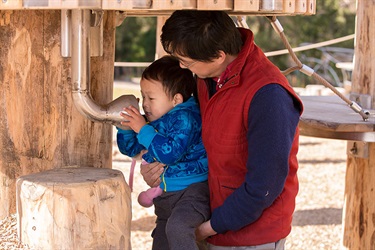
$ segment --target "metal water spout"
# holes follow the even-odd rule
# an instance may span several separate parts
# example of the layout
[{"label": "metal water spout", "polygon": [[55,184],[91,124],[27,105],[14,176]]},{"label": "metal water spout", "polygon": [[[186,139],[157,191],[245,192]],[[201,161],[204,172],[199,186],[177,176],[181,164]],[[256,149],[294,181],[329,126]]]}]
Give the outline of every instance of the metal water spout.
[{"label": "metal water spout", "polygon": [[124,95],[105,105],[100,105],[94,101],[90,93],[90,32],[91,10],[78,10],[72,10],[71,14],[71,68],[72,94],[73,101],[78,111],[87,118],[93,121],[108,123],[121,127],[120,122],[126,120],[119,115],[123,108],[132,105],[138,108],[138,101],[134,95]]}]

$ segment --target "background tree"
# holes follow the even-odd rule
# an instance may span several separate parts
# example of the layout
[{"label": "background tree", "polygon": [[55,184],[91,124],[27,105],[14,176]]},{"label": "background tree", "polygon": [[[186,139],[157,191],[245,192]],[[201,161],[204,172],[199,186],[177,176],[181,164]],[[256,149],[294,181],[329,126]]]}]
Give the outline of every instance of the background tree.
[{"label": "background tree", "polygon": [[119,62],[152,62],[155,56],[156,36],[156,17],[127,17],[121,25],[117,27],[116,32],[116,41],[115,56],[115,60]]},{"label": "background tree", "polygon": [[[297,47],[307,43],[317,43],[349,35],[354,34],[355,30],[355,8],[352,8],[356,1],[330,0],[317,1],[316,14],[311,16],[305,16],[301,15],[293,16],[279,16],[278,19],[283,27],[285,35],[292,47]],[[267,18],[262,16],[247,16],[247,22],[250,28],[254,33],[254,39],[258,46],[265,52],[280,50],[285,48],[278,34],[274,31]],[[286,55],[274,56],[268,58],[283,70],[295,64],[287,53]],[[313,67],[303,60],[305,58],[322,58],[322,51],[318,49],[306,50],[308,51],[296,52],[301,61],[309,66]],[[293,86],[304,86],[309,83],[301,82],[300,76],[304,74],[297,71],[293,73],[288,77]],[[350,40],[329,46],[354,49],[354,39]],[[341,82],[343,77],[341,70],[335,68],[333,61],[330,65],[338,75]],[[303,81],[314,79],[304,76]],[[295,75],[299,76],[297,81],[292,79]]]},{"label": "background tree", "polygon": [[[355,0],[327,0],[316,2],[316,15],[308,16],[299,15],[293,16],[279,16],[278,18],[292,47],[297,47],[304,43],[316,43],[325,41],[352,34],[354,34],[355,24]],[[153,61],[155,57],[156,37],[156,17],[127,17],[122,24],[117,28],[116,35],[116,43],[115,60],[121,62],[149,62]],[[247,22],[250,28],[254,32],[255,38],[255,42],[266,52],[284,49],[285,48],[278,34],[276,34],[267,18],[263,16],[247,16]],[[268,58],[282,70],[294,65],[289,55],[274,56]],[[303,58],[322,58],[322,52],[316,49],[296,53],[304,64]],[[354,49],[354,39],[331,46]],[[293,86],[305,85],[305,83],[291,81]],[[296,74],[302,74],[299,72],[295,72],[291,75]]]}]

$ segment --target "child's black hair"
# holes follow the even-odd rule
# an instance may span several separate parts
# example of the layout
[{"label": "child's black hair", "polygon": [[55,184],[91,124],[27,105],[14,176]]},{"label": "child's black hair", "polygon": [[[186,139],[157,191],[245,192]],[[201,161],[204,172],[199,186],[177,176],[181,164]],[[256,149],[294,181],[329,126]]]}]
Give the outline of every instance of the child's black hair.
[{"label": "child's black hair", "polygon": [[164,90],[166,94],[173,98],[175,94],[180,93],[183,97],[184,102],[188,100],[196,91],[196,81],[191,71],[187,69],[181,68],[179,61],[175,58],[171,56],[165,56],[151,63],[143,72],[142,77],[144,79],[157,81],[162,83]]}]

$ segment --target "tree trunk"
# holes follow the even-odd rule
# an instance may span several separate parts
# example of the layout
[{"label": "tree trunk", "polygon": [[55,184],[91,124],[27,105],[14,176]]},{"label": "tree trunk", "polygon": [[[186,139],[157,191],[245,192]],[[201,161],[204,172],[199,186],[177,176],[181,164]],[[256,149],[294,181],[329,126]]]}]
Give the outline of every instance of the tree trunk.
[{"label": "tree trunk", "polygon": [[[344,223],[343,244],[347,249],[375,249],[375,205],[374,201],[375,195],[375,143],[367,143],[368,149],[368,158],[363,158],[348,156],[347,165],[345,194],[345,198],[343,219]],[[375,1],[357,0],[357,18],[354,69],[352,77],[352,92],[362,94],[367,94],[372,96],[372,108],[374,108],[375,80],[375,46],[375,18],[374,14],[375,8]]]},{"label": "tree trunk", "polygon": [[[59,10],[24,10],[10,11],[0,10],[0,151],[0,219],[16,212],[16,180],[19,176],[51,169],[74,165],[85,167],[112,168],[112,126],[108,124],[95,123],[84,118],[75,108],[71,98],[70,63],[70,58],[62,58],[60,54],[60,23],[61,15]],[[91,89],[93,98],[100,104],[108,103],[112,100],[113,92],[113,76],[115,21],[114,11],[106,11],[104,17],[104,56],[91,59]]]},{"label": "tree trunk", "polygon": [[126,183],[120,170],[77,167],[79,168],[62,168],[45,171],[20,177],[17,181],[18,236],[23,243],[34,249],[122,249],[126,250],[130,249],[131,202],[129,187]]}]

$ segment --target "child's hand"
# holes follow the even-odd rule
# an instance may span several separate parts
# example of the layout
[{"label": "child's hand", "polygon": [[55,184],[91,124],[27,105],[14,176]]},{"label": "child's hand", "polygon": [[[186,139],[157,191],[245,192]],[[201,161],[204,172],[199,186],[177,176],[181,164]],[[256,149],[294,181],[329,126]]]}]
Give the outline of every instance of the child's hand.
[{"label": "child's hand", "polygon": [[123,109],[124,112],[122,112],[119,114],[127,120],[128,121],[121,122],[122,125],[128,126],[137,133],[139,133],[140,129],[145,125],[146,125],[146,121],[139,111],[139,110],[132,106],[130,106],[128,107]]}]

